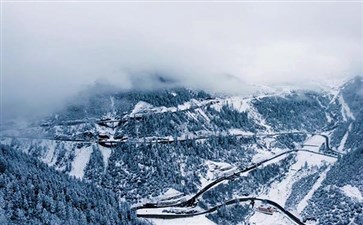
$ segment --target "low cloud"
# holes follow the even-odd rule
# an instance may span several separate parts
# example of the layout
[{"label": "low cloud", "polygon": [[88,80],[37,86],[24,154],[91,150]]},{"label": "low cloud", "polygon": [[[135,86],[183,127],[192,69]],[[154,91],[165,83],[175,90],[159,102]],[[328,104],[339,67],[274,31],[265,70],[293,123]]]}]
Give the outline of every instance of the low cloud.
[{"label": "low cloud", "polygon": [[2,110],[5,117],[34,114],[46,113],[61,105],[66,99],[96,82],[108,82],[123,89],[140,88],[154,88],[152,80],[155,74],[161,74],[164,78],[180,85],[220,92],[245,94],[253,91],[253,84],[273,85],[288,84],[305,86],[362,74],[362,3],[335,3],[329,2],[311,3],[224,3],[220,2],[200,3],[171,3],[153,2],[145,3],[47,2],[38,3],[26,2],[4,2],[2,12],[3,63],[2,74]]}]

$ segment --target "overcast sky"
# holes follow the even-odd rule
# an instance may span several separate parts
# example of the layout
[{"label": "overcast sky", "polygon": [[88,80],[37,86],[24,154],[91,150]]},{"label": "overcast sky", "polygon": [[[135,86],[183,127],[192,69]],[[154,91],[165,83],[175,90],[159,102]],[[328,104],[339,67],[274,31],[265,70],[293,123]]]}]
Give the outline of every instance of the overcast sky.
[{"label": "overcast sky", "polygon": [[317,81],[339,79],[362,74],[362,3],[265,3],[220,3],[180,3],[175,2],[163,3],[159,2],[139,3],[101,3],[80,2],[56,3],[4,2],[2,10],[2,95],[4,114],[18,115],[21,111],[27,113],[51,108],[98,80],[111,82],[123,88],[134,88],[149,73],[160,73],[169,76],[187,86],[206,88],[217,91],[227,91],[245,93],[245,83],[274,85],[279,84],[309,85]]}]

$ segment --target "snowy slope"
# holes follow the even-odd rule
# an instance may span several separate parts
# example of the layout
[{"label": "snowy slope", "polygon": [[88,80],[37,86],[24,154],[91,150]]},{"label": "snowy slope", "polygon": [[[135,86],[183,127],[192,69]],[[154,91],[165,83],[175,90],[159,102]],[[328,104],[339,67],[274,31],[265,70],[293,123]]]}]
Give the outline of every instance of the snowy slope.
[{"label": "snowy slope", "polygon": [[[301,149],[326,154],[325,138],[320,135],[327,135],[336,150],[346,155],[348,146],[352,146],[352,137],[359,129],[359,102],[352,103],[352,98],[344,96],[340,89],[329,92],[295,91],[291,90],[272,93],[263,93],[257,96],[211,96],[187,90],[143,93],[120,93],[98,97],[91,103],[72,107],[60,112],[54,117],[47,118],[43,121],[21,129],[2,130],[0,142],[38,158],[49,165],[74,177],[95,183],[116,192],[120,198],[128,201],[132,204],[163,201],[176,197],[184,198],[189,197],[218,178],[232,174],[241,168],[245,168],[281,153],[294,149]],[[260,167],[262,176],[271,172],[271,180],[258,187],[254,193],[277,202],[283,206],[288,205],[296,216],[309,206],[309,202],[324,181],[327,173],[336,162],[336,158],[301,151],[274,159]],[[273,218],[255,213],[249,220],[258,224],[266,218],[283,223],[283,215],[276,214]],[[360,200],[360,195],[354,187],[346,186],[340,190],[351,199]],[[303,183],[306,188],[296,200],[300,201],[291,203],[293,196],[297,194],[297,186]],[[203,216],[184,220],[184,223],[211,222]],[[275,167],[283,160],[287,161],[288,169],[278,171]],[[103,140],[116,143],[107,145],[100,142],[102,136]],[[231,196],[221,192],[221,199]],[[168,221],[155,221],[161,224]],[[221,182],[231,186],[230,182]],[[250,173],[246,177],[254,175]]]},{"label": "snowy slope", "polygon": [[204,215],[200,215],[202,216],[196,216],[191,218],[175,219],[171,220],[155,219],[149,219],[149,221],[150,221],[156,225],[171,225],[169,224],[178,225],[215,225],[215,223],[206,218]]}]

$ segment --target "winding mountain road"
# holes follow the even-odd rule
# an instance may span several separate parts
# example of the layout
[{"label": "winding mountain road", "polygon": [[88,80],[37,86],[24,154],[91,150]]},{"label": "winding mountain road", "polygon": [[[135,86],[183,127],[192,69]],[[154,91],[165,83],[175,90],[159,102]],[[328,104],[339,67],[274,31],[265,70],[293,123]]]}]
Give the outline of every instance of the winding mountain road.
[{"label": "winding mountain road", "polygon": [[[233,180],[242,174],[249,172],[270,161],[288,154],[300,152],[307,152],[334,158],[341,153],[334,151],[329,144],[329,138],[327,135],[314,133],[311,135],[318,135],[324,137],[327,151],[331,153],[330,154],[303,149],[296,149],[287,151],[274,156],[270,158],[254,164],[247,168],[242,169],[230,175],[218,178],[204,187],[190,198],[182,202],[170,203],[149,203],[131,208],[132,210],[175,207],[188,207],[195,206],[199,197],[222,182],[228,180]],[[209,213],[216,211],[224,205],[231,205],[240,202],[250,201],[254,200],[258,201],[262,201],[275,207],[278,209],[298,225],[303,224],[298,218],[275,202],[268,199],[263,199],[252,197],[245,197],[231,200],[202,212],[178,214],[143,214],[137,213],[137,217],[150,218],[170,219],[192,217]],[[309,134],[304,132],[279,132],[281,133],[259,134],[234,134],[228,136],[273,136],[287,134]],[[45,138],[8,136],[8,138],[18,138],[41,139],[64,141],[70,141],[88,143],[92,143],[96,141],[90,141],[62,138],[57,139]],[[157,142],[162,143],[171,143],[177,141],[197,140],[209,138],[211,136],[203,136],[201,137],[196,137],[191,139],[179,140],[168,140],[162,139],[149,141],[153,143]],[[111,143],[118,143],[118,141],[114,141]]]},{"label": "winding mountain road", "polygon": [[275,202],[268,199],[264,199],[252,197],[247,197],[245,198],[239,198],[231,200],[228,201],[204,211],[200,212],[183,214],[173,214],[167,213],[157,214],[137,213],[136,215],[141,218],[145,218],[164,219],[170,219],[185,218],[198,216],[214,212],[224,206],[232,205],[236,204],[240,202],[253,201],[260,201],[264,203],[264,204],[268,204],[275,207],[276,208],[281,212],[285,214],[288,218],[296,224],[300,225],[304,225],[304,223],[300,221],[300,219],[295,216],[291,213],[283,208],[282,206]]},{"label": "winding mountain road", "polygon": [[157,208],[178,207],[188,207],[192,206],[196,204],[196,200],[204,193],[214,187],[218,184],[224,181],[229,180],[233,180],[237,178],[241,174],[249,172],[266,163],[282,156],[295,152],[307,152],[315,154],[327,156],[327,157],[338,158],[334,155],[331,155],[323,153],[315,152],[310,150],[300,149],[293,149],[295,150],[290,150],[279,154],[275,156],[257,163],[256,163],[249,167],[241,170],[231,175],[218,178],[204,187],[200,190],[193,196],[189,199],[182,202],[175,203],[169,204],[147,203],[143,205],[134,207],[132,209],[134,210],[150,208]]},{"label": "winding mountain road", "polygon": [[[297,131],[291,132],[266,133],[229,134],[227,135],[215,134],[199,136],[188,138],[183,138],[169,139],[169,137],[146,137],[137,139],[135,138],[128,138],[125,140],[105,140],[101,142],[103,143],[116,144],[133,143],[137,144],[138,143],[153,143],[168,144],[176,142],[184,142],[189,141],[204,140],[213,137],[254,137],[252,136],[259,137],[267,137],[283,135],[290,134],[309,134],[309,133]],[[0,138],[18,138],[27,139],[46,140],[74,142],[94,143],[98,143],[100,141],[96,138],[84,139],[66,138],[48,137],[24,136],[18,136],[14,135],[0,134]]]},{"label": "winding mountain road", "polygon": [[329,151],[337,155],[342,155],[342,153],[334,150],[331,148],[329,140],[329,136],[328,136],[324,134],[312,134],[314,135],[318,135],[323,137],[324,139],[325,137],[325,145],[328,151]]},{"label": "winding mountain road", "polygon": [[[305,149],[296,149],[287,151],[274,156],[270,158],[254,164],[247,168],[241,170],[231,175],[222,177],[215,180],[207,185],[197,192],[197,193],[187,200],[180,202],[168,204],[152,203],[147,203],[143,205],[134,207],[132,208],[133,210],[144,209],[162,208],[175,207],[188,207],[195,206],[198,198],[204,193],[217,185],[222,182],[228,180],[233,180],[242,174],[251,171],[268,162],[285,155],[288,154],[300,152],[306,152],[315,154],[319,155],[323,155],[327,157],[337,158],[337,152],[331,149],[329,143],[329,138],[327,135],[317,134],[312,135],[319,135],[325,138],[325,143],[327,150],[332,154],[323,153]],[[230,205],[238,203],[236,202],[255,201],[263,201],[263,202],[273,206],[283,213],[296,224],[301,225],[305,224],[298,218],[288,211],[286,210],[280,205],[272,200],[253,197],[244,197],[241,198],[230,200],[224,203],[209,209],[202,212],[191,213],[177,214],[170,214],[166,213],[158,214],[150,214],[136,213],[138,217],[147,218],[171,219],[192,217],[206,214],[211,213],[217,210],[225,205]]]}]

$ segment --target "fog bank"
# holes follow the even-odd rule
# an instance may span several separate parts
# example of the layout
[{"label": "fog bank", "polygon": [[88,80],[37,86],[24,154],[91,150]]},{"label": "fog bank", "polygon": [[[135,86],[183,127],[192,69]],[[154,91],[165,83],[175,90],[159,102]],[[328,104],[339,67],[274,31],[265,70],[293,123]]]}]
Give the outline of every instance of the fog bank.
[{"label": "fog bank", "polygon": [[2,116],[6,118],[22,115],[45,113],[54,109],[71,96],[97,82],[108,82],[122,89],[143,88],[156,88],[153,81],[153,74],[160,74],[174,84],[218,92],[246,94],[253,92],[253,84],[266,85],[287,85],[312,87],[318,84],[362,74],[362,3],[327,2],[313,3],[282,3],[212,2],[208,3],[154,2],[37,2],[2,2]]}]

